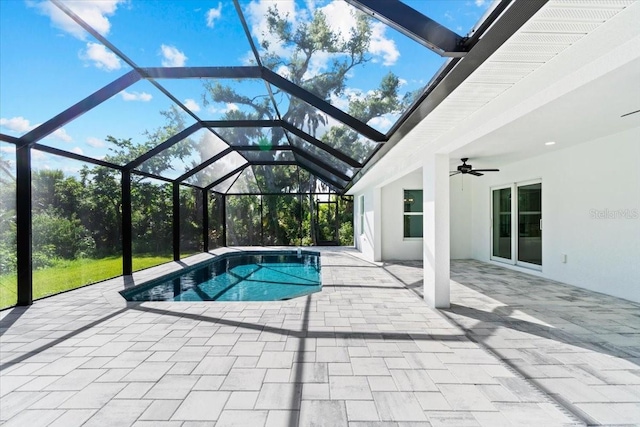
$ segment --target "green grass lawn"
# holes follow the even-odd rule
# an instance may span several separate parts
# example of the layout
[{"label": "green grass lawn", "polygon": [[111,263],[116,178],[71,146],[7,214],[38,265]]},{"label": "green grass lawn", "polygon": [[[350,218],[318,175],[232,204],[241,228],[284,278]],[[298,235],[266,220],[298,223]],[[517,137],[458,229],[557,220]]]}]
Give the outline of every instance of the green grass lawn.
[{"label": "green grass lawn", "polygon": [[[120,276],[122,272],[122,257],[108,257],[100,259],[63,260],[50,267],[33,272],[33,300],[110,278]],[[16,274],[0,275],[0,309],[15,305],[17,300],[16,287],[17,280]],[[141,255],[135,255],[133,261],[133,267],[135,271],[172,261],[173,256]]]}]

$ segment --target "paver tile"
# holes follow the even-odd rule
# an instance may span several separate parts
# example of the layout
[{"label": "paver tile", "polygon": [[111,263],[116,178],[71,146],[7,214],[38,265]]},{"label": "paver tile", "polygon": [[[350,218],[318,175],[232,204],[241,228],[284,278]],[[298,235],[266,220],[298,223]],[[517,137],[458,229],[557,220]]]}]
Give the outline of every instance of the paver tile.
[{"label": "paver tile", "polygon": [[[383,268],[359,259],[354,250],[321,248],[325,290],[312,296],[287,301],[234,303],[162,302],[132,304],[112,318],[104,318],[117,311],[111,303],[121,300],[122,279],[115,279],[38,301],[15,317],[12,310],[0,311],[3,335],[0,363],[26,358],[0,371],[0,422],[71,427],[81,424],[168,427],[200,427],[248,422],[279,427],[313,422],[312,415],[322,412],[326,420],[352,427],[401,427],[453,425],[498,426],[505,424],[543,426],[577,425],[577,419],[554,403],[539,387],[594,424],[640,424],[640,305],[476,261],[452,261],[452,308],[435,312],[384,270],[406,268],[396,276],[419,292],[423,273],[419,262],[385,264]],[[151,277],[152,269],[137,273],[133,277]],[[170,263],[155,270],[169,272]]]},{"label": "paver tile", "polygon": [[381,420],[386,421],[427,421],[422,409],[413,393],[407,392],[373,392],[373,397],[380,416]]},{"label": "paver tile", "polygon": [[101,427],[110,425],[131,426],[146,409],[150,405],[151,401],[135,400],[113,400],[108,402],[105,406],[93,415],[82,427]]},{"label": "paver tile", "polygon": [[346,376],[340,376],[336,377],[331,377],[329,380],[330,396],[332,400],[371,400],[372,396],[368,381],[366,377]]},{"label": "paver tile", "polygon": [[166,375],[158,381],[144,396],[147,399],[184,399],[193,388],[199,379],[199,376],[181,375]]},{"label": "paver tile", "polygon": [[224,410],[216,424],[216,427],[245,427],[249,426],[254,427],[262,427],[266,422],[268,411],[254,411],[232,410]]},{"label": "paver tile", "polygon": [[59,407],[66,409],[100,409],[117,395],[126,385],[125,383],[93,383],[64,401]]},{"label": "paver tile", "polygon": [[300,384],[286,383],[265,383],[260,391],[255,405],[255,409],[273,409],[298,410],[301,399],[301,390],[302,388]]},{"label": "paver tile", "polygon": [[261,389],[266,372],[266,369],[251,369],[233,368],[226,377],[220,388],[222,390],[243,390],[248,391],[253,390],[258,391]]},{"label": "paver tile", "polygon": [[225,404],[230,396],[230,392],[220,391],[192,391],[182,402],[171,418],[173,420],[196,421],[216,421],[219,417]]},{"label": "paver tile", "polygon": [[316,400],[302,401],[300,412],[300,427],[335,427],[348,426],[348,420],[344,402],[340,401]]}]

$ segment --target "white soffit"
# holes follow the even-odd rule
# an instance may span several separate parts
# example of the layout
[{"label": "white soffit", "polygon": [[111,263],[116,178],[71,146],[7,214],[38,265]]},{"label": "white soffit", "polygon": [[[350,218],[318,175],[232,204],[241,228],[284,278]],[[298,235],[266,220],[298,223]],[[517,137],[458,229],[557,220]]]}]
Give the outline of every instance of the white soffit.
[{"label": "white soffit", "polygon": [[[492,118],[523,102],[523,95],[527,100],[558,81],[633,39],[640,37],[640,0],[551,0],[488,59],[466,80],[403,139],[370,169],[352,188],[348,193],[353,194],[365,188],[384,185],[422,166],[422,160],[426,154],[434,152],[450,152],[473,141],[481,135],[472,136],[474,118],[484,120],[477,123],[478,128]],[[504,101],[489,117],[481,118],[481,112],[487,112],[497,99]],[[634,52],[629,52],[629,61],[640,55],[640,49],[637,43],[626,43]],[[552,94],[546,103],[561,94]],[[577,52],[575,61],[571,56],[573,50]],[[494,129],[506,123],[495,125]]]}]

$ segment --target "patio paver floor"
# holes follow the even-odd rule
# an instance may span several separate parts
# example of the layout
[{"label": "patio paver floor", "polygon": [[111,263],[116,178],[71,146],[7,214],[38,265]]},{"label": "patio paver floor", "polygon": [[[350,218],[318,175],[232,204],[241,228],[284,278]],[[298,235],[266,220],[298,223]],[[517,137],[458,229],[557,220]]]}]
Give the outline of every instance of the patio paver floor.
[{"label": "patio paver floor", "polygon": [[[363,261],[350,249],[322,249],[323,292],[282,302],[202,303],[176,302],[127,303],[116,293],[132,281],[118,278],[35,302],[31,307],[0,311],[0,422],[4,426],[108,425],[121,426],[293,426],[298,425],[355,426],[523,425],[640,424],[640,305],[473,261],[453,262],[452,309],[443,311],[431,310],[410,288],[421,279],[421,267],[409,263],[380,266]],[[179,267],[176,263],[134,274],[134,283]],[[211,256],[203,253],[183,261],[189,265]]]}]

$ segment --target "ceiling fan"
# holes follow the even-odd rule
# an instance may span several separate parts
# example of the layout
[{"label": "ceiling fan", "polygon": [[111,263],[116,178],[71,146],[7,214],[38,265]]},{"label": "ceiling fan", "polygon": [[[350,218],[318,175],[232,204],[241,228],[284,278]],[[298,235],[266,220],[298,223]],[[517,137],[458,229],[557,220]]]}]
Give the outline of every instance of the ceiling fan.
[{"label": "ceiling fan", "polygon": [[450,176],[461,174],[469,174],[477,176],[483,176],[484,174],[479,172],[498,172],[500,169],[473,169],[472,165],[465,164],[470,159],[466,158],[462,158],[461,160],[463,163],[457,167],[457,171],[451,171]]}]

